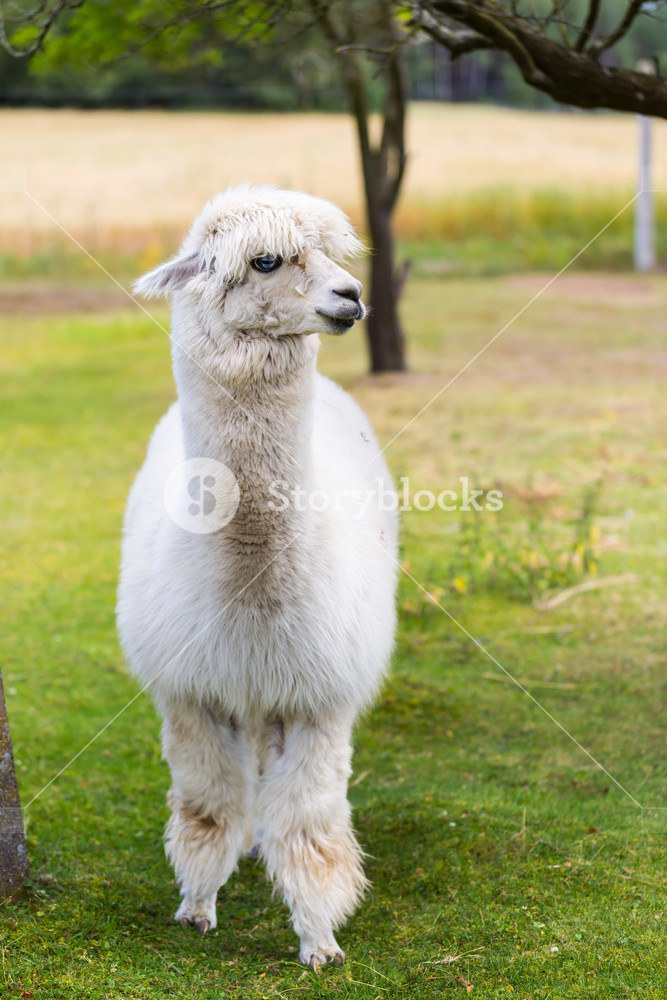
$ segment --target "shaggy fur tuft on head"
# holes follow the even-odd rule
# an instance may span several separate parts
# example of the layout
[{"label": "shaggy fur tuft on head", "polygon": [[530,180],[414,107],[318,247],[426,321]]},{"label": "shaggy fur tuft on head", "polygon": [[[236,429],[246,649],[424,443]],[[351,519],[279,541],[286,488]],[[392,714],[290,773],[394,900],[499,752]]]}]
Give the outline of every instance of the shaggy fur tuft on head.
[{"label": "shaggy fur tuft on head", "polygon": [[146,274],[134,284],[135,293],[148,297],[164,296],[182,287],[192,278],[203,273],[214,274],[221,285],[230,285],[242,281],[251,260],[264,255],[280,256],[286,261],[293,260],[312,250],[319,250],[332,260],[339,261],[363,253],[365,248],[354,232],[349,220],[339,208],[326,200],[299,192],[281,190],[271,185],[256,186],[244,184],[216,195],[205,207],[195,220],[176,257]]}]

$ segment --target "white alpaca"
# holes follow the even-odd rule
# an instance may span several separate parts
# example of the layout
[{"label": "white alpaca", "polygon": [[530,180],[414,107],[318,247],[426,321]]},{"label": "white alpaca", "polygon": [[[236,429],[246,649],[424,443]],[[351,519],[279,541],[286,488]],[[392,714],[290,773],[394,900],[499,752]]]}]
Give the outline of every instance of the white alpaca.
[{"label": "white alpaca", "polygon": [[[314,967],[345,959],[333,932],[353,910],[366,883],[346,797],[354,718],[375,694],[393,646],[397,532],[394,489],[367,420],[350,395],[316,372],[317,332],[342,333],[364,315],[360,283],[333,262],[361,248],[341,210],[321,199],[266,187],[243,187],[216,196],[197,218],[177,257],[138,280],[136,291],[149,297],[173,293],[173,363],[178,399],[159,423],[130,496],[126,515],[118,609],[120,636],[132,669],[150,687],[163,718],[163,749],[173,775],[166,848],[184,896],[175,918],[204,932],[216,926],[216,893],[235,869],[240,854],[255,845],[290,909],[293,925],[301,940],[300,960]],[[169,476],[184,460],[201,457],[223,463],[235,475],[241,494],[236,516],[217,532],[196,534],[178,526],[166,513],[162,492]]]}]

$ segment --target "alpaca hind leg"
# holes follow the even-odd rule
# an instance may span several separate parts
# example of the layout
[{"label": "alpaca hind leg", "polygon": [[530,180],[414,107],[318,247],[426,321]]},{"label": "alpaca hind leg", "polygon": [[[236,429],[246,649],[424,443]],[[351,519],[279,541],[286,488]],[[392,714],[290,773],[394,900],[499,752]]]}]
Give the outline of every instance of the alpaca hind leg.
[{"label": "alpaca hind leg", "polygon": [[361,865],[362,854],[352,831],[349,805],[346,794],[350,767],[350,721],[320,725],[298,721],[284,724],[284,743],[281,755],[274,752],[264,764],[259,788],[257,810],[262,830],[260,850],[270,878],[274,880],[291,912],[293,926],[301,941],[300,961],[315,968],[327,963],[340,964],[345,957],[333,933],[353,911],[367,884]]},{"label": "alpaca hind leg", "polygon": [[172,786],[168,799],[172,812],[166,828],[165,850],[174,868],[183,898],[174,918],[184,925],[194,925],[201,934],[216,927],[216,898],[219,887],[224,884],[236,866],[240,854],[247,844],[256,770],[253,750],[244,731],[214,712],[196,705],[180,704],[167,707],[163,730],[163,751],[171,770]]}]

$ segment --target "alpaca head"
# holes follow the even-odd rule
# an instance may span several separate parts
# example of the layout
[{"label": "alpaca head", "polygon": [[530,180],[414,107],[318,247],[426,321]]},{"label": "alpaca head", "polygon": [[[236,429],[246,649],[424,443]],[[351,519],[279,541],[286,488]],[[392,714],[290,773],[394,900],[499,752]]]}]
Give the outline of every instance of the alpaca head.
[{"label": "alpaca head", "polygon": [[336,263],[364,250],[346,217],[337,207],[324,200],[301,193],[245,185],[217,195],[197,217],[177,256],[139,279],[133,290],[147,297],[165,297],[174,292],[198,300],[213,334],[239,330],[274,337],[322,332],[342,334],[365,315],[360,283]]}]

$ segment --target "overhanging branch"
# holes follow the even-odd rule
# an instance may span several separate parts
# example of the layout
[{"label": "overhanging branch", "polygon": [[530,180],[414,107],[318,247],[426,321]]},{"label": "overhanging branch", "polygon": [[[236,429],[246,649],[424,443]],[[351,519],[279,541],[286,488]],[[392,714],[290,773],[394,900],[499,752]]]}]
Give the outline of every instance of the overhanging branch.
[{"label": "overhanging branch", "polygon": [[463,28],[455,29],[437,21],[430,13],[417,5],[410,25],[416,25],[434,40],[448,50],[453,60],[472,51],[494,48],[492,41],[474,31]]},{"label": "overhanging branch", "polygon": [[[574,46],[567,46],[552,39],[542,30],[519,16],[511,6],[503,5],[494,0],[424,0],[415,5],[419,12],[425,12],[446,33],[461,30],[472,32],[486,40],[491,48],[506,52],[515,61],[525,81],[558,102],[582,108],[603,108],[667,118],[667,81],[659,76],[625,68],[602,65],[596,58],[601,49],[581,51],[579,46],[587,43],[580,36]],[[602,49],[608,47],[624,35],[641,8],[641,0],[633,0],[617,29],[603,41]],[[593,30],[597,7],[591,3],[583,32]],[[436,36],[425,27],[432,38]]]}]

